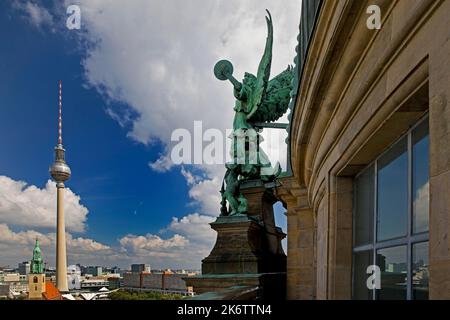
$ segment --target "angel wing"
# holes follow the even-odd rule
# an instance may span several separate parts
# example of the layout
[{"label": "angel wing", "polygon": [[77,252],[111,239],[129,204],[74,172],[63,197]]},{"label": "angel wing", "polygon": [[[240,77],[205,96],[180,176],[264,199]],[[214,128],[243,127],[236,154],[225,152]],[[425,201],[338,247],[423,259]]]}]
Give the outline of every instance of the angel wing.
[{"label": "angel wing", "polygon": [[252,115],[251,119],[248,121],[255,122],[270,122],[275,121],[283,115],[288,109],[290,98],[290,91],[292,90],[293,70],[291,66],[288,66],[287,69],[269,81],[261,101],[258,107]]},{"label": "angel wing", "polygon": [[258,68],[255,86],[253,92],[251,99],[251,109],[247,117],[249,120],[256,113],[261,104],[267,88],[270,75],[271,63],[272,58],[273,36],[273,29],[272,18],[270,13],[267,9],[268,17],[266,15],[266,20],[268,31],[268,35],[266,39],[266,43],[264,53],[260,62]]}]

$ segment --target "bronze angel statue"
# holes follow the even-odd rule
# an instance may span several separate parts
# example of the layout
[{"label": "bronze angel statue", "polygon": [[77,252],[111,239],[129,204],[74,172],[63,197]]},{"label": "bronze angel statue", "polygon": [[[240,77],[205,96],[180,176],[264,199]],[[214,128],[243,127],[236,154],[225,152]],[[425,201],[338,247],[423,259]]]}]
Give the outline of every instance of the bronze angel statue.
[{"label": "bronze angel statue", "polygon": [[[226,187],[222,186],[222,215],[228,215],[247,214],[247,202],[239,189],[241,181],[245,179],[260,179],[264,181],[274,180],[281,171],[278,162],[273,168],[265,152],[260,148],[262,138],[256,125],[257,123],[277,121],[287,110],[290,99],[290,92],[292,87],[293,72],[291,66],[269,81],[272,57],[273,35],[273,27],[270,12],[266,10],[268,14],[266,18],[268,33],[264,53],[260,62],[256,76],[246,72],[242,83],[233,77],[233,66],[228,60],[222,60],[217,62],[214,68],[215,76],[220,80],[228,80],[232,83],[236,100],[234,110],[233,131],[230,137],[233,142],[230,152],[232,161],[226,164],[226,173],[224,179]],[[223,208],[227,200],[230,210]]]}]

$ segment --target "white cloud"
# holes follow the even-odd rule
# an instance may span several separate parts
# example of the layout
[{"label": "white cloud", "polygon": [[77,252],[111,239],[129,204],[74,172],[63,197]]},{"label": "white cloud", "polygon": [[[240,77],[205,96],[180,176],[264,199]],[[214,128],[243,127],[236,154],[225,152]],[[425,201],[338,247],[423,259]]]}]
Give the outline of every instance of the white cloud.
[{"label": "white cloud", "polygon": [[164,238],[154,234],[140,235],[128,235],[120,239],[120,253],[122,256],[118,259],[125,260],[130,263],[134,261],[146,261],[156,268],[166,267],[179,268],[200,268],[200,261],[207,256],[211,250],[216,237],[216,232],[211,229],[209,225],[215,218],[195,213],[179,218],[173,217],[171,222],[165,229],[161,230],[161,234],[173,233],[173,236]]},{"label": "white cloud", "polygon": [[110,252],[111,247],[103,244],[92,239],[77,237],[74,238],[71,234],[66,234],[66,240],[68,245],[68,249],[70,252],[70,254],[84,254],[88,252],[93,253],[97,253],[101,251]]},{"label": "white cloud", "polygon": [[185,247],[190,242],[184,237],[176,234],[172,237],[167,239],[163,239],[156,235],[150,234],[143,236],[139,236],[130,234],[120,239],[120,243],[122,251],[127,253],[139,255],[146,255],[151,256],[155,254],[159,254],[170,251],[169,249],[180,247]]},{"label": "white cloud", "polygon": [[217,216],[220,212],[220,193],[219,193],[221,186],[224,168],[220,168],[220,170],[212,171],[208,173],[206,178],[200,175],[196,175],[183,166],[182,166],[180,171],[190,188],[189,193],[189,197],[193,200],[193,204],[198,205],[201,212],[208,215]]},{"label": "white cloud", "polygon": [[54,23],[54,18],[46,8],[40,5],[34,1],[25,1],[15,0],[13,3],[13,7],[23,13],[28,22],[38,28],[45,26],[52,27]]},{"label": "white cloud", "polygon": [[[1,264],[7,264],[14,265],[19,262],[31,259],[35,240],[39,239],[40,245],[42,249],[44,260],[48,262],[50,267],[55,265],[55,255],[56,237],[55,233],[43,233],[33,230],[20,231],[16,232],[11,229],[7,224],[0,224],[0,240]],[[104,261],[108,260],[113,252],[110,247],[91,239],[79,237],[74,237],[69,233],[66,234],[67,252],[69,262],[81,263],[86,262]]]},{"label": "white cloud", "polygon": [[216,236],[216,232],[210,227],[209,223],[213,222],[215,220],[213,217],[197,214],[199,213],[195,213],[179,218],[173,217],[171,223],[168,228],[168,230],[174,231],[186,236],[191,242],[196,242],[206,246],[210,249],[214,241]]},{"label": "white cloud", "polygon": [[169,171],[174,165],[174,164],[171,160],[167,155],[161,155],[157,160],[153,162],[149,162],[149,166],[154,170],[161,173]]},{"label": "white cloud", "polygon": [[[123,268],[127,268],[137,261],[143,261],[150,264],[155,268],[200,268],[201,259],[207,256],[211,249],[215,239],[215,232],[210,229],[208,223],[214,218],[194,214],[180,219],[173,218],[171,223],[162,233],[177,232],[173,235],[165,238],[153,234],[139,235],[127,235],[121,238],[117,246],[110,246],[85,237],[73,237],[70,233],[66,233],[68,264],[79,263],[89,265],[104,265],[108,266],[117,265]],[[7,224],[0,224],[0,266],[8,265],[15,266],[18,262],[30,260],[32,256],[32,251],[36,238],[39,239],[44,259],[50,266],[55,266],[56,233],[44,233],[33,230],[13,231]]]},{"label": "white cloud", "polygon": [[196,176],[191,172],[187,170],[186,170],[184,166],[183,165],[180,171],[183,176],[186,180],[187,184],[190,186],[195,185],[200,179],[201,181],[201,177],[197,176]]},{"label": "white cloud", "polygon": [[298,30],[300,1],[286,1],[281,5],[274,5],[273,1],[176,1],[151,1],[143,0],[124,3],[120,2],[81,0],[80,4],[83,22],[87,31],[80,34],[82,40],[92,44],[86,47],[86,56],[83,62],[87,82],[111,99],[127,103],[138,115],[131,126],[130,137],[147,145],[154,139],[159,139],[168,144],[171,132],[177,128],[190,128],[194,120],[202,120],[204,128],[210,127],[224,129],[231,126],[234,103],[230,84],[218,81],[213,75],[213,64],[221,58],[229,58],[235,63],[236,77],[240,78],[244,71],[256,72],[266,39],[265,8],[271,10],[274,22],[274,55],[272,76],[282,71],[293,61]]},{"label": "white cloud", "polygon": [[[22,181],[17,181],[5,176],[0,176],[0,223],[4,223],[14,225],[32,227],[38,227],[55,228],[56,224],[56,187],[54,182],[48,180],[44,188],[39,188],[33,185],[27,185],[27,183]],[[66,226],[67,230],[77,232],[83,232],[86,227],[86,222],[88,209],[80,203],[80,197],[72,192],[69,188],[65,188],[65,210]]]},{"label": "white cloud", "polygon": [[132,122],[132,117],[130,111],[126,109],[124,111],[120,113],[110,108],[106,108],[105,111],[109,116],[119,124],[122,128],[126,127],[130,123]]},{"label": "white cloud", "polygon": [[189,196],[195,201],[199,204],[201,212],[210,215],[217,216],[220,212],[220,192],[219,194],[222,180],[216,176],[209,179],[206,179],[193,183],[189,191]]},{"label": "white cloud", "polygon": [[[245,71],[255,73],[264,48],[266,35],[265,7],[271,11],[274,23],[274,40],[272,76],[276,75],[293,62],[300,14],[300,0],[283,1],[283,6],[270,0],[246,1],[233,0],[227,1],[151,1],[143,0],[124,3],[101,0],[95,1],[83,0],[79,2],[86,32],[80,33],[81,43],[88,43],[83,64],[87,83],[103,94],[107,100],[118,101],[127,105],[137,115],[133,118],[125,117],[125,121],[118,118],[116,113],[108,112],[119,124],[130,123],[128,136],[146,145],[160,139],[166,147],[166,152],[170,150],[170,139],[172,131],[178,128],[192,129],[194,120],[202,120],[203,129],[216,128],[224,132],[232,123],[234,101],[231,84],[216,80],[213,74],[213,66],[218,59],[226,58],[231,60],[235,67],[235,77],[240,79]],[[217,216],[220,198],[218,193],[223,175],[223,168],[218,170],[206,165],[200,167],[207,172],[206,180],[191,183],[190,197],[200,204],[200,212]],[[169,171],[174,166],[166,153],[154,162],[149,163],[150,168],[159,172]],[[269,155],[274,152],[267,150]]]},{"label": "white cloud", "polygon": [[147,234],[145,235],[128,235],[120,239],[120,254],[119,261],[125,261],[129,264],[138,261],[143,261],[149,263],[155,268],[165,268],[169,267],[173,268],[180,267],[190,267],[199,262],[194,259],[199,258],[194,254],[186,259],[185,256],[187,252],[191,253],[193,246],[187,238],[178,234],[176,234],[169,238],[165,239],[153,234]]},{"label": "white cloud", "polygon": [[25,245],[33,244],[38,237],[42,244],[49,245],[53,240],[52,236],[48,235],[43,235],[42,233],[32,230],[23,231],[19,232],[15,232],[10,229],[8,225],[4,224],[0,224],[0,243],[8,245],[16,244]]}]

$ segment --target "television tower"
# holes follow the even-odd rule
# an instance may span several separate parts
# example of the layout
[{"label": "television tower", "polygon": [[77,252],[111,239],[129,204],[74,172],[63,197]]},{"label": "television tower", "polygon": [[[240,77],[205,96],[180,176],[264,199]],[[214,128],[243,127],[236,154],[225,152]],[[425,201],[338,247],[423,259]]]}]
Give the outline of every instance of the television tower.
[{"label": "television tower", "polygon": [[60,292],[68,292],[67,273],[66,239],[65,230],[64,207],[64,189],[65,187],[64,182],[69,179],[71,175],[71,171],[65,160],[65,150],[62,143],[62,82],[60,79],[59,84],[59,100],[58,135],[57,145],[55,148],[55,161],[50,169],[50,173],[53,179],[55,180],[57,189],[57,221],[56,262],[56,286]]}]

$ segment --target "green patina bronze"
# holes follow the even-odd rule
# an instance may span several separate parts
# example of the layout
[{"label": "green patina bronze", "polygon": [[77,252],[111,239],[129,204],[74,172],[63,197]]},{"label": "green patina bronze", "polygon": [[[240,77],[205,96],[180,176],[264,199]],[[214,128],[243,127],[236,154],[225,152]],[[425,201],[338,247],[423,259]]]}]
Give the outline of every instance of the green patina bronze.
[{"label": "green patina bronze", "polygon": [[[267,156],[260,147],[262,140],[259,131],[261,124],[276,121],[287,111],[290,99],[290,93],[292,86],[293,72],[291,66],[269,81],[272,57],[273,35],[273,29],[272,18],[268,10],[266,19],[268,31],[264,53],[260,62],[256,76],[246,72],[242,83],[233,77],[233,67],[230,61],[224,60],[217,62],[214,68],[214,74],[220,80],[229,80],[233,86],[233,90],[236,101],[234,109],[233,132],[230,137],[233,141],[231,151],[232,161],[226,164],[226,173],[224,179],[226,187],[222,188],[221,215],[242,215],[247,213],[247,201],[240,191],[241,182],[250,179],[260,179],[265,182],[272,181],[280,174],[281,170],[278,163],[273,168]],[[225,208],[228,201],[229,209]]]},{"label": "green patina bronze", "polygon": [[35,246],[33,252],[33,257],[31,261],[30,273],[33,274],[43,274],[44,272],[44,263],[42,257],[41,250],[39,246],[39,242],[37,238],[36,241]]}]

